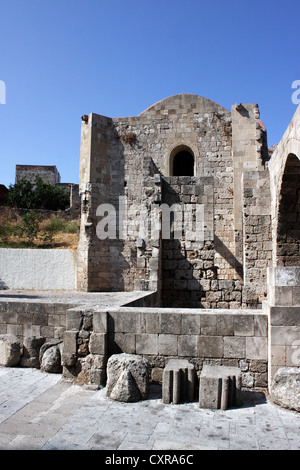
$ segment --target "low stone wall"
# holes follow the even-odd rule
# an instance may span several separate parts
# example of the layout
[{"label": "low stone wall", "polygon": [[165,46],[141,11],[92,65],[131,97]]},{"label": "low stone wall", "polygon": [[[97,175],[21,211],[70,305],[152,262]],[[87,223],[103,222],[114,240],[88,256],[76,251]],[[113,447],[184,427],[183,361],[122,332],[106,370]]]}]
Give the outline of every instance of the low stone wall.
[{"label": "low stone wall", "polygon": [[0,288],[16,289],[65,290],[71,290],[76,289],[76,251],[64,249],[20,249],[0,248]]},{"label": "low stone wall", "polygon": [[161,382],[163,369],[169,359],[176,358],[188,359],[195,367],[199,375],[204,364],[222,365],[240,367],[242,374],[242,386],[247,389],[267,388],[267,364],[268,316],[261,310],[244,310],[168,309],[152,307],[136,307],[100,308],[93,305],[78,305],[70,303],[44,302],[34,299],[21,301],[17,300],[4,300],[0,302],[0,334],[9,334],[17,336],[21,341],[28,336],[44,337],[46,341],[55,338],[63,340],[63,374],[65,378],[96,386],[103,386],[105,382],[106,361],[111,355],[122,352],[142,355],[149,360],[151,367],[151,380]]},{"label": "low stone wall", "polygon": [[243,385],[250,388],[265,387],[267,383],[267,316],[260,311],[224,310],[165,309],[146,308],[142,309],[124,307],[117,309],[109,309],[108,314],[108,336],[107,341],[108,355],[123,352],[143,355],[149,360],[152,368],[152,379],[161,381],[162,372],[167,360],[176,357],[189,359],[195,366],[199,372],[204,363],[236,366],[241,368],[243,372]]},{"label": "low stone wall", "polygon": [[[67,315],[64,352],[66,358],[72,358],[71,367],[65,368],[64,373],[65,377],[74,378],[78,375],[88,381],[89,369],[95,374],[97,368],[95,364],[101,364],[97,371],[103,383],[105,358],[118,353],[138,354],[147,358],[151,366],[151,380],[161,382],[163,369],[169,359],[176,358],[188,359],[200,373],[204,364],[226,365],[238,367],[242,370],[243,387],[251,389],[267,387],[267,316],[260,310],[214,310],[174,309],[126,307],[103,309],[82,308],[68,310]],[[76,365],[73,358],[77,353]]]},{"label": "low stone wall", "polygon": [[64,332],[66,328],[66,312],[76,304],[55,303],[36,301],[37,302],[26,300],[22,301],[18,300],[0,301],[0,334],[8,334],[16,336],[22,341],[24,337],[34,336],[39,337],[44,337],[47,341],[54,338],[63,339]]}]

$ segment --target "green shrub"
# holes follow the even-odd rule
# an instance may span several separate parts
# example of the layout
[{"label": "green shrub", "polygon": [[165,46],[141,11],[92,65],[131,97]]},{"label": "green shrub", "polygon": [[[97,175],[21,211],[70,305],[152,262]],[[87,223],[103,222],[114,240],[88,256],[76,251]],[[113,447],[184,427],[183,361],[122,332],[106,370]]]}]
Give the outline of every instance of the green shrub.
[{"label": "green shrub", "polygon": [[56,185],[45,183],[42,178],[36,175],[34,183],[29,181],[24,178],[19,181],[14,185],[10,185],[8,191],[5,202],[6,205],[13,207],[32,209],[40,209],[56,211],[60,210],[64,210],[69,207],[70,201],[70,196],[65,190],[65,189]]},{"label": "green shrub", "polygon": [[39,224],[42,219],[42,217],[34,212],[30,211],[22,216],[22,221],[20,225],[16,226],[15,231],[16,234],[27,239],[28,240],[31,245],[36,237],[37,238],[39,231]]},{"label": "green shrub", "polygon": [[53,216],[55,217],[52,217],[49,223],[44,228],[44,230],[47,230],[54,233],[61,231],[65,233],[75,234],[78,233],[78,221],[73,221],[69,222],[57,216]]}]

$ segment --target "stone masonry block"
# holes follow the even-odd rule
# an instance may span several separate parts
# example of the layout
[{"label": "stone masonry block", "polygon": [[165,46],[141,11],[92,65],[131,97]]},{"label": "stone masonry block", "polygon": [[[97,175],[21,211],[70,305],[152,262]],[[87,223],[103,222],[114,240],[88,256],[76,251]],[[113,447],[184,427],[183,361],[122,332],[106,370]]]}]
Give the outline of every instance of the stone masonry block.
[{"label": "stone masonry block", "polygon": [[234,318],[234,325],[233,323],[234,330],[234,334],[237,336],[253,336],[254,334],[254,320],[253,315],[243,314],[245,315],[235,315]]},{"label": "stone masonry block", "polygon": [[254,315],[254,332],[255,336],[267,336],[268,332],[268,316],[259,314],[260,315]]},{"label": "stone masonry block", "polygon": [[135,338],[135,334],[131,333],[115,333],[114,338],[114,340],[115,344],[119,347],[122,352],[130,354],[135,354],[136,344]]},{"label": "stone masonry block", "polygon": [[241,403],[241,370],[235,367],[215,366],[204,365],[200,375],[199,394],[199,408],[220,409],[225,410],[230,407],[235,406],[239,406]]},{"label": "stone masonry block", "polygon": [[160,334],[158,337],[158,352],[160,355],[164,355],[168,356],[173,355],[177,355],[178,353],[178,337],[177,335],[165,334]]},{"label": "stone masonry block", "polygon": [[139,317],[137,313],[130,311],[130,309],[128,306],[128,311],[125,312],[123,311],[118,312],[116,315],[114,313],[115,326],[115,330],[116,332],[125,333],[135,333],[139,324]]},{"label": "stone masonry block", "polygon": [[197,357],[198,353],[198,336],[196,335],[179,335],[178,338],[178,356],[186,356]]},{"label": "stone masonry block", "polygon": [[224,337],[224,357],[229,358],[245,358],[246,356],[246,337],[235,337],[229,336],[231,337]]},{"label": "stone masonry block", "polygon": [[33,318],[32,321],[34,325],[44,326],[48,325],[48,315],[42,310],[39,312],[37,312],[33,314]]},{"label": "stone masonry block", "polygon": [[107,331],[107,320],[108,322],[107,316],[107,312],[93,312],[93,331],[96,333],[106,333]]},{"label": "stone masonry block", "polygon": [[175,313],[167,313],[163,312],[160,314],[161,326],[161,333],[166,334],[181,334],[182,330],[182,315]]},{"label": "stone masonry block", "polygon": [[196,375],[194,365],[183,359],[170,359],[168,362],[163,371],[162,388],[162,399],[163,403],[169,403],[178,404],[181,402],[193,401],[195,392],[195,383]]},{"label": "stone masonry block", "polygon": [[200,321],[201,330],[201,335],[205,335],[212,336],[217,334],[217,321],[218,315],[209,313],[210,314],[201,314]]},{"label": "stone masonry block", "polygon": [[158,312],[148,311],[146,312],[141,312],[140,315],[140,328],[139,332],[142,333],[154,334],[158,334],[161,332],[160,323],[160,316]]},{"label": "stone masonry block", "polygon": [[220,313],[217,317],[217,335],[220,336],[230,336],[234,334],[233,321],[233,315],[229,314],[224,314]]},{"label": "stone masonry block", "polygon": [[192,334],[200,334],[200,314],[196,313],[194,314],[183,314],[182,317],[182,333],[183,335]]},{"label": "stone masonry block", "polygon": [[298,340],[299,342],[300,334],[300,327],[298,326],[271,326],[270,331],[271,345],[285,346],[290,345],[291,347],[294,343],[295,345]]},{"label": "stone masonry block", "polygon": [[265,337],[247,337],[246,340],[246,359],[267,360],[268,358],[268,351],[267,338]]},{"label": "stone masonry block", "polygon": [[107,385],[106,390],[107,396],[117,401],[130,402],[134,402],[148,397],[149,385],[150,365],[148,361],[144,358],[142,356],[123,353],[112,355],[107,362]]},{"label": "stone masonry block", "polygon": [[136,336],[136,353],[139,354],[147,354],[151,355],[152,354],[157,355],[158,353],[158,335],[156,334],[139,334],[137,335]]},{"label": "stone masonry block", "polygon": [[277,305],[288,305],[292,306],[293,304],[293,287],[291,286],[276,286],[274,289],[274,304]]},{"label": "stone masonry block", "polygon": [[274,307],[270,306],[270,321],[271,325],[276,326],[300,326],[300,307]]},{"label": "stone masonry block", "polygon": [[201,357],[214,357],[218,358],[223,357],[223,338],[220,336],[199,336],[198,339],[198,356]]},{"label": "stone masonry block", "polygon": [[79,331],[81,329],[82,323],[82,310],[78,308],[73,308],[75,309],[69,309],[66,313],[66,328],[68,331],[71,330],[75,330]]},{"label": "stone masonry block", "polygon": [[298,285],[297,287],[293,287],[292,297],[292,301],[293,305],[300,305],[300,288]]},{"label": "stone masonry block", "polygon": [[93,354],[106,355],[107,353],[107,335],[104,333],[92,333],[90,337],[89,346],[90,353]]},{"label": "stone masonry block", "polygon": [[78,334],[77,331],[65,331],[64,334],[63,339],[64,349],[64,353],[76,354],[77,352],[77,338]]},{"label": "stone masonry block", "polygon": [[6,367],[12,367],[18,365],[21,357],[21,348],[19,339],[13,335],[8,334],[6,335],[0,335],[0,365]]}]

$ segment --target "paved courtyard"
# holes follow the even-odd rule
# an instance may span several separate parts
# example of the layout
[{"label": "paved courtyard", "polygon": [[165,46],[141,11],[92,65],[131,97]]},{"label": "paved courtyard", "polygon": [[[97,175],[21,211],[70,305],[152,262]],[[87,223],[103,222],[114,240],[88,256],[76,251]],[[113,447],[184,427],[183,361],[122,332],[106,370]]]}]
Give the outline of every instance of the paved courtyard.
[{"label": "paved courtyard", "polygon": [[107,398],[105,389],[95,391],[63,381],[59,374],[49,374],[36,369],[0,367],[0,450],[9,450],[152,450],[156,451],[173,450],[191,451],[203,450],[300,450],[300,414],[279,408],[268,401],[262,393],[249,393],[243,407],[224,411],[220,410],[215,411],[200,409],[196,402],[178,405],[164,405],[161,400],[161,390],[159,386],[151,386],[151,392],[148,400],[130,404],[117,402]]}]

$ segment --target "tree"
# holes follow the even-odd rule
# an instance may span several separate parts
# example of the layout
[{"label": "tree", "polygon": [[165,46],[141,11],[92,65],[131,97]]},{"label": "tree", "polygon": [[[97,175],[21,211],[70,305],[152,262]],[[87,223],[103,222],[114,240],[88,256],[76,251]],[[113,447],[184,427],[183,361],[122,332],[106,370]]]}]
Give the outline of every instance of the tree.
[{"label": "tree", "polygon": [[6,205],[13,207],[29,209],[40,209],[56,211],[59,210],[64,210],[69,207],[70,201],[70,196],[65,190],[65,189],[53,184],[45,183],[42,178],[37,175],[36,174],[34,182],[29,181],[25,178],[23,178],[14,184],[9,186],[5,202]]}]

